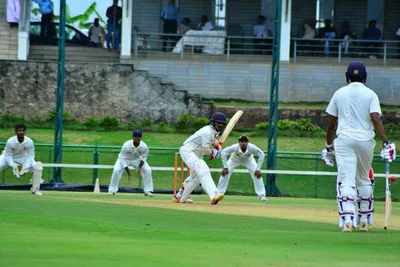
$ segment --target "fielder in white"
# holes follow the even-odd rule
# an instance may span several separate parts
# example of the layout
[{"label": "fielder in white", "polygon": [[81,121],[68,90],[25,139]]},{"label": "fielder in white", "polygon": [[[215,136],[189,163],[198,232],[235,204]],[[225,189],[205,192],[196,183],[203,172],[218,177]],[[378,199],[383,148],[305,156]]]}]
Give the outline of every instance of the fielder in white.
[{"label": "fielder in white", "polygon": [[[217,188],[212,178],[210,170],[203,158],[204,155],[209,155],[211,159],[214,159],[220,157],[221,147],[219,143],[216,139],[218,135],[222,133],[226,125],[226,115],[220,112],[215,112],[210,120],[210,125],[205,126],[189,137],[179,149],[181,157],[187,166],[190,168],[191,172],[190,176],[186,178],[177,194],[174,196],[173,201],[177,203],[189,203],[194,202],[188,198],[190,194],[200,183],[210,199],[212,205],[215,205],[222,200],[224,195],[219,193]],[[209,149],[211,145],[213,148]]]},{"label": "fielder in white", "polygon": [[108,190],[109,194],[115,195],[118,191],[119,187],[119,183],[121,179],[124,169],[128,175],[128,180],[130,180],[132,174],[129,165],[137,169],[138,175],[139,177],[142,176],[144,187],[144,195],[149,197],[153,197],[153,186],[152,173],[150,167],[146,161],[148,156],[149,152],[148,146],[142,141],[142,130],[134,130],[132,134],[132,140],[126,141],[123,145],[120,152],[117,160],[115,164]]},{"label": "fielder in white", "polygon": [[[35,152],[34,143],[29,137],[25,136],[26,132],[26,126],[23,124],[19,124],[15,126],[16,135],[8,139],[5,148],[3,152],[0,156],[0,172],[9,165],[13,169],[13,173],[17,179],[29,172],[32,172],[32,185],[31,190],[32,194],[39,195],[43,195],[40,191],[40,186],[42,178],[43,166],[41,162],[35,162]],[[19,172],[18,166],[23,166]]]},{"label": "fielder in white", "polygon": [[[375,144],[374,137],[374,127],[383,142],[383,148],[381,154],[382,159],[390,162],[394,160],[396,155],[395,145],[390,143],[387,138],[380,118],[381,110],[378,96],[370,89],[364,85],[367,78],[366,66],[359,62],[353,62],[348,67],[346,74],[348,85],[335,92],[326,110],[329,115],[329,121],[327,131],[326,147],[322,152],[322,159],[328,166],[333,166],[335,156],[338,170],[337,185],[337,199],[339,211],[339,226],[345,232],[350,232],[360,224],[360,231],[368,231],[368,226],[372,224],[373,206],[373,184],[369,178],[369,172],[372,162]],[[336,139],[333,140],[337,122]],[[358,216],[355,208],[358,201]]]},{"label": "fielder in white", "polygon": [[[250,143],[247,136],[244,135],[239,137],[239,143],[230,146],[222,150],[221,155],[222,162],[224,167],[221,174],[217,188],[219,192],[225,194],[229,183],[230,178],[232,174],[236,167],[240,166],[244,166],[249,172],[253,180],[255,191],[257,195],[262,202],[266,202],[267,200],[265,196],[265,187],[262,179],[261,168],[265,158],[265,155],[263,151],[255,145]],[[255,160],[253,154],[258,154],[258,164]]]}]

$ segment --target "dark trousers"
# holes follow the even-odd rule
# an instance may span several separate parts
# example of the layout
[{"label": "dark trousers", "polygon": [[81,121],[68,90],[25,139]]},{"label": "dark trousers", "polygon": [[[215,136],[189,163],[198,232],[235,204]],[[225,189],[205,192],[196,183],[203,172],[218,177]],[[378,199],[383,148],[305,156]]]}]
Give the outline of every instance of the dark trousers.
[{"label": "dark trousers", "polygon": [[[177,20],[164,20],[163,33],[168,34],[176,34],[177,32]],[[164,36],[163,39],[164,39],[163,46],[163,51],[166,52],[168,44],[169,42],[170,46],[174,47],[177,39],[176,36]],[[169,41],[170,40],[172,41]]]},{"label": "dark trousers", "polygon": [[54,34],[53,15],[54,14],[42,14],[41,21],[41,30],[40,35],[42,40],[46,41],[47,43],[51,43]]}]

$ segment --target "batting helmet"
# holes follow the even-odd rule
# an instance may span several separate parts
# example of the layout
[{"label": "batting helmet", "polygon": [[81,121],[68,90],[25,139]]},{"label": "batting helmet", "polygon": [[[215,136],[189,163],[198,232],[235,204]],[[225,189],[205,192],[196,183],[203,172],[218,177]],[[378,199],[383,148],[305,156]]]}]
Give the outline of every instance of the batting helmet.
[{"label": "batting helmet", "polygon": [[346,73],[346,77],[348,84],[350,80],[350,82],[354,82],[355,81],[364,83],[366,82],[367,74],[365,65],[362,63],[356,61],[349,64]]},{"label": "batting helmet", "polygon": [[138,136],[142,137],[142,131],[138,129],[134,130],[133,129],[132,136]]},{"label": "batting helmet", "polygon": [[[213,114],[210,120],[210,124],[214,127],[215,130],[219,132],[223,131],[227,123],[226,120],[226,115],[221,112],[217,112]],[[216,127],[215,122],[222,123],[223,125],[223,127]]]}]

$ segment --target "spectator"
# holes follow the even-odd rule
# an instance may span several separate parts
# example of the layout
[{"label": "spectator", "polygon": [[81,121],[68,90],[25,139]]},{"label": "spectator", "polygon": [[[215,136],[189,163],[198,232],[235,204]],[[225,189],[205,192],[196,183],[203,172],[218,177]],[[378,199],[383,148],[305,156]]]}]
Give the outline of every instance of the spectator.
[{"label": "spectator", "polygon": [[201,22],[198,24],[197,29],[197,30],[204,31],[211,31],[214,27],[212,23],[208,21],[208,17],[206,15],[202,15],[204,16],[201,16]]},{"label": "spectator", "polygon": [[[180,18],[178,9],[175,5],[175,0],[170,0],[168,6],[163,8],[161,15],[161,20],[162,18],[164,24],[163,27],[163,33],[166,34],[176,34],[177,32],[178,27],[180,27]],[[173,48],[175,46],[176,36],[163,36],[164,41],[163,44],[163,51],[166,52],[168,43],[170,43]],[[169,42],[169,39],[172,39],[172,42]]]},{"label": "spectator", "polygon": [[42,15],[41,20],[41,31],[40,35],[42,40],[44,40],[48,43],[51,44],[54,33],[53,10],[54,10],[53,5],[53,3],[49,0],[32,0],[39,5],[40,11]]},{"label": "spectator", "polygon": [[376,27],[377,22],[374,20],[370,20],[369,23],[368,27],[366,28],[364,32],[364,36],[365,40],[370,41],[365,43],[366,48],[364,50],[367,54],[371,53],[370,57],[371,59],[375,59],[378,57],[375,55],[373,55],[378,53],[378,49],[380,45],[378,41],[380,40],[381,36],[381,30],[377,28]]},{"label": "spectator", "polygon": [[315,21],[305,21],[304,26],[305,31],[303,36],[300,38],[305,39],[313,39],[317,36],[316,27],[315,29],[316,23]]},{"label": "spectator", "polygon": [[7,21],[10,25],[10,27],[18,27],[18,25],[20,17],[20,0],[8,0],[7,3]]},{"label": "spectator", "polygon": [[343,49],[344,47],[344,55],[346,56],[348,55],[348,51],[350,40],[355,39],[357,39],[356,34],[350,30],[350,25],[348,21],[344,21],[342,24],[342,28],[339,37],[341,39],[343,39],[342,44],[341,42]]},{"label": "spectator", "polygon": [[101,41],[102,38],[99,36],[103,36],[105,35],[105,31],[103,27],[101,26],[99,22],[99,18],[95,18],[93,25],[90,26],[89,31],[89,39],[90,41],[89,46],[92,47],[102,47],[103,45],[103,43]]},{"label": "spectator", "polygon": [[108,17],[107,24],[107,49],[111,50],[111,39],[113,39],[112,49],[119,51],[119,43],[120,25],[120,21],[122,17],[122,8],[118,6],[118,0],[113,0],[113,5],[108,8],[106,12],[106,16]]},{"label": "spectator", "polygon": [[186,18],[183,19],[181,24],[179,28],[178,29],[178,33],[182,35],[186,34],[186,32],[190,30],[190,21],[191,23],[190,19],[186,17]]},{"label": "spectator", "polygon": [[330,39],[335,39],[337,34],[336,29],[331,26],[331,21],[327,19],[324,21],[325,25],[324,27],[319,29],[319,32],[318,37],[321,38],[326,39],[325,43],[324,44],[324,54],[327,56],[329,56],[330,50],[329,52],[329,47]]},{"label": "spectator", "polygon": [[264,16],[260,15],[257,18],[257,24],[253,26],[253,34],[256,38],[254,40],[256,50],[256,54],[265,54],[267,39],[264,38],[266,38],[270,35],[270,31],[267,27],[266,23],[266,19]]},{"label": "spectator", "polygon": [[[399,42],[400,40],[400,27],[399,27],[396,32],[396,37]],[[397,58],[400,59],[400,42],[398,45],[399,49],[398,50],[398,54]]]}]

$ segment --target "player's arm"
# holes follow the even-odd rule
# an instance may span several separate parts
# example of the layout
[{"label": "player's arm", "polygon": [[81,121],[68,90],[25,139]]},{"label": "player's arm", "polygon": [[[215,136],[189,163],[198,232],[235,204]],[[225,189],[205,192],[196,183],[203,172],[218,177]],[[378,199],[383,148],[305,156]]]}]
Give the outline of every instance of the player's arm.
[{"label": "player's arm", "polygon": [[221,158],[223,166],[223,171],[222,169],[221,175],[224,176],[228,174],[229,172],[228,165],[228,161],[230,156],[233,152],[235,145],[232,145],[226,148],[221,151]]},{"label": "player's arm", "polygon": [[127,155],[128,149],[128,143],[125,143],[122,147],[118,157],[120,164],[126,171],[130,179],[131,172],[127,163],[127,159],[128,159]]},{"label": "player's arm", "polygon": [[6,146],[4,151],[6,162],[7,160],[8,165],[12,167],[12,168],[17,167],[17,164],[14,162],[12,154],[12,145],[8,142],[7,141]]},{"label": "player's arm", "polygon": [[24,175],[25,173],[29,171],[29,169],[33,166],[33,162],[35,157],[35,151],[33,141],[32,143],[29,147],[27,151],[27,156],[25,161],[22,166],[22,171],[21,169],[20,175]]},{"label": "player's arm", "polygon": [[138,176],[141,176],[141,169],[145,163],[147,159],[149,152],[149,150],[146,144],[141,152],[142,153],[141,156],[141,160],[139,164],[138,171]]},{"label": "player's arm", "polygon": [[326,142],[327,146],[332,146],[334,138],[337,122],[338,118],[335,116],[329,115],[329,117],[327,129],[327,135]]},{"label": "player's arm", "polygon": [[388,142],[388,140],[384,129],[383,124],[380,118],[380,114],[376,112],[374,112],[370,114],[371,120],[374,127],[381,139],[383,143]]},{"label": "player's arm", "polygon": [[265,155],[263,151],[258,147],[254,145],[250,144],[249,143],[250,148],[250,152],[254,153],[252,154],[257,154],[258,156],[257,171],[261,171],[262,166],[265,159]]}]

